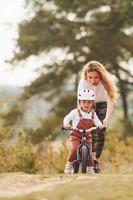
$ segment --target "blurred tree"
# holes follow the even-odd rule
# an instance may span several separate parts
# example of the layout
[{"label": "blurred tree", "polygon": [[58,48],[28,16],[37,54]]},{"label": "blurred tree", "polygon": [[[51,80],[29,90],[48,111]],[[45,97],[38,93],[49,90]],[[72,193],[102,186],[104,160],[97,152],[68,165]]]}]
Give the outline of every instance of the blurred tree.
[{"label": "blurred tree", "polygon": [[124,1],[122,0],[112,1],[84,0],[80,1],[74,0],[73,1],[45,0],[45,2],[41,0],[30,0],[26,2],[29,10],[30,16],[32,11],[32,16],[20,24],[19,29],[19,36],[17,42],[19,49],[19,51],[15,53],[14,60],[22,60],[27,58],[31,55],[36,55],[38,56],[42,53],[48,52],[54,48],[61,48],[66,54],[66,58],[62,61],[42,66],[43,70],[41,71],[40,76],[27,87],[26,88],[24,96],[27,98],[35,94],[48,91],[55,93],[62,91],[62,85],[67,84],[70,79],[72,79],[75,86],[75,92],[76,90],[77,84],[82,66],[87,62],[92,59],[98,60],[102,62],[110,73],[114,74],[118,81],[123,104],[124,116],[126,118],[128,117],[127,108],[127,100],[126,98],[128,85],[133,83],[133,76],[126,68],[122,67],[122,62],[128,63],[133,54],[133,36],[132,32],[133,18],[133,5],[131,0]]},{"label": "blurred tree", "polygon": [[[30,86],[26,86],[23,99],[27,99],[34,95],[48,92],[49,95],[48,100],[52,97],[58,96],[60,102],[60,95],[66,94],[66,89],[71,83],[76,97],[76,90],[81,70],[84,64],[90,60],[97,60],[101,62],[106,66],[107,70],[115,76],[118,82],[123,105],[124,114],[124,118],[128,120],[128,107],[127,102],[128,86],[133,84],[133,75],[123,66],[123,62],[126,66],[133,55],[133,33],[132,29],[133,21],[133,5],[131,0],[124,1],[122,0],[111,1],[85,0],[79,1],[75,0],[71,1],[59,0],[29,0],[25,2],[29,13],[29,17],[19,25],[19,36],[17,42],[18,47],[13,60],[19,60],[17,61],[25,60],[32,55],[40,56],[40,55],[44,54],[44,61],[45,59],[45,54],[53,50],[62,49],[62,53],[66,55],[64,59],[47,64],[42,65],[38,78],[33,81]],[[54,111],[56,117],[56,105]],[[60,105],[65,108],[64,104]],[[66,98],[67,102],[68,98]]]},{"label": "blurred tree", "polygon": [[4,123],[6,121],[2,120],[4,119],[3,116],[6,115],[9,109],[7,105],[9,100],[7,96],[2,92],[4,91],[0,91],[0,119],[1,117],[0,124],[0,141],[1,143],[4,139],[8,138],[10,131],[11,127],[9,126],[5,126]]},{"label": "blurred tree", "polygon": [[[70,98],[66,98],[66,94],[65,96],[62,96],[58,102],[55,107],[52,108],[50,113],[48,117],[40,120],[40,125],[38,128],[34,128],[25,130],[28,134],[27,133],[27,138],[34,144],[36,144],[42,142],[42,140],[48,139],[53,140],[59,136],[61,132],[61,126],[63,118],[70,110],[75,108],[76,107],[76,97],[75,94],[68,93],[67,96]],[[75,105],[75,106],[71,106],[74,105]]]}]

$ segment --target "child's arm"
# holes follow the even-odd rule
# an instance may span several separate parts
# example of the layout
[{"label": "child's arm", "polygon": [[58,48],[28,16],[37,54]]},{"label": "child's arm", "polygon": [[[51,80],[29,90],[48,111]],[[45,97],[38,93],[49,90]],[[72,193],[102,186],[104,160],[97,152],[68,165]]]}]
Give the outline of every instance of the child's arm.
[{"label": "child's arm", "polygon": [[93,121],[95,126],[100,128],[101,129],[105,127],[99,119],[96,113],[93,111],[94,113],[94,117]]},{"label": "child's arm", "polygon": [[69,123],[64,125],[62,126],[67,129],[71,128],[71,126]]},{"label": "child's arm", "polygon": [[111,101],[109,97],[107,99],[107,110],[105,118],[103,121],[103,123],[105,126],[106,127],[107,127],[108,121],[110,117],[113,110],[114,103]]},{"label": "child's arm", "polygon": [[66,128],[71,128],[71,124],[70,123],[73,119],[74,114],[74,110],[73,109],[70,113],[65,116],[63,122],[63,126]]}]

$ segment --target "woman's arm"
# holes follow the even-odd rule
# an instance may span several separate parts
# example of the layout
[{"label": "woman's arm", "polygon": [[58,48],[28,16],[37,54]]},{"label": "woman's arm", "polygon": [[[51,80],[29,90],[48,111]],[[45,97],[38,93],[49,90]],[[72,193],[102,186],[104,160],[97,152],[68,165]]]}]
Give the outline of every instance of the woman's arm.
[{"label": "woman's arm", "polygon": [[108,96],[107,101],[107,109],[105,119],[103,121],[104,126],[107,127],[108,121],[111,115],[113,110],[114,104]]}]

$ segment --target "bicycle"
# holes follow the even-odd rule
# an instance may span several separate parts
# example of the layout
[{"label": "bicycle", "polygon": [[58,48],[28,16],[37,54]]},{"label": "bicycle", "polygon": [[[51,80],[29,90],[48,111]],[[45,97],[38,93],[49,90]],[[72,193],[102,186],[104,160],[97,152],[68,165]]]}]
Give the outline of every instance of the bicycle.
[{"label": "bicycle", "polygon": [[79,169],[80,163],[82,164],[81,167],[81,171],[82,173],[86,173],[87,172],[88,160],[90,159],[91,155],[92,147],[86,142],[86,138],[88,134],[90,134],[94,131],[98,130],[98,127],[93,127],[89,129],[85,129],[73,128],[66,128],[62,127],[62,130],[71,131],[71,130],[75,130],[82,134],[81,144],[79,145],[77,149],[77,153],[76,160],[73,161],[73,173],[78,173]]}]

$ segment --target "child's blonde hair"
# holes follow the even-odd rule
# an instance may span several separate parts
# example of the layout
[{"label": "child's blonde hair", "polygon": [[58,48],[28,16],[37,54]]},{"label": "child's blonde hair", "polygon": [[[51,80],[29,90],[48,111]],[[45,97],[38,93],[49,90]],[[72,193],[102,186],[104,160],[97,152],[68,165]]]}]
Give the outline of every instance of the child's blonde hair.
[{"label": "child's blonde hair", "polygon": [[100,76],[101,81],[109,96],[111,100],[112,101],[114,102],[118,96],[118,89],[114,82],[111,80],[110,79],[109,75],[106,69],[105,68],[100,62],[96,61],[91,61],[89,62],[84,66],[82,74],[82,78],[85,80],[87,80],[87,73],[94,71],[98,72]]}]

